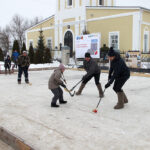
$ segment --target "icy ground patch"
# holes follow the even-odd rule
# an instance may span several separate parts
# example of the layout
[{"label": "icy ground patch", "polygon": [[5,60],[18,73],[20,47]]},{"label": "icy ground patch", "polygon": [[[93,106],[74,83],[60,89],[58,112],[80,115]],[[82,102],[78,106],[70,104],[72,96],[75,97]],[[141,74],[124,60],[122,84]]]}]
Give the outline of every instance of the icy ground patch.
[{"label": "icy ground patch", "polygon": [[[150,92],[150,78],[140,77],[131,77],[130,79],[124,87],[124,91],[127,93],[129,100],[124,109],[120,110],[114,110],[113,107],[117,101],[117,95],[112,91],[112,87],[106,90],[105,97],[100,104],[98,114],[93,114],[92,111],[95,107],[99,99],[98,96],[98,92],[93,79],[88,83],[81,96],[76,96],[71,98],[69,94],[64,91],[64,99],[68,101],[68,105],[61,105],[61,107],[57,109],[49,107],[53,95],[48,89],[47,82],[52,71],[41,71],[37,72],[30,72],[30,81],[32,82],[32,86],[24,84],[24,82],[19,86],[16,81],[17,77],[17,73],[10,75],[0,75],[0,126],[4,127],[11,132],[24,139],[26,143],[34,146],[38,150],[150,150],[150,100],[149,96]],[[85,72],[83,71],[75,71],[67,70],[65,74],[68,84],[69,89],[82,78]],[[101,74],[101,82],[103,87],[107,81],[107,74]]]}]

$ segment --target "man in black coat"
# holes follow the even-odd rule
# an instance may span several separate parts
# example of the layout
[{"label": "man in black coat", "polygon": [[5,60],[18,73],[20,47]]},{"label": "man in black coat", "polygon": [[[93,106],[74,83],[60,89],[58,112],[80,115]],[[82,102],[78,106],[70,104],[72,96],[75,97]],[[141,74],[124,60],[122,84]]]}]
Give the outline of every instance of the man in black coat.
[{"label": "man in black coat", "polygon": [[82,80],[83,80],[81,85],[77,93],[75,94],[77,95],[81,95],[83,89],[88,81],[90,81],[94,76],[96,86],[97,86],[99,92],[99,96],[101,97],[105,96],[103,94],[102,86],[101,88],[101,83],[99,82],[100,76],[100,68],[97,63],[97,62],[92,59],[90,55],[91,54],[87,52],[86,54],[85,52],[85,59],[83,63],[84,67],[85,71],[86,69],[87,74],[84,76],[83,76]]},{"label": "man in black coat", "polygon": [[28,74],[28,69],[30,64],[30,60],[28,56],[26,51],[23,51],[23,54],[18,57],[18,84],[21,84],[21,77],[23,72],[25,77],[25,82],[28,83],[29,83]]},{"label": "man in black coat", "polygon": [[5,70],[5,74],[7,74],[7,68],[9,70],[9,74],[12,72],[10,71],[11,65],[11,60],[9,54],[5,60],[5,65],[4,63]]},{"label": "man in black coat", "polygon": [[[117,93],[118,97],[118,102],[116,106],[115,105],[114,109],[120,109],[124,107],[124,103],[128,103],[128,100],[123,90],[122,89],[123,86],[128,79],[129,79],[130,75],[130,71],[128,67],[126,65],[124,61],[120,56],[120,54],[114,51],[112,47],[111,46],[109,53],[108,51],[108,55],[110,62],[110,67],[108,79],[108,83],[105,86],[105,88],[107,88],[114,82],[113,90]],[[114,81],[115,79],[115,83]]]}]

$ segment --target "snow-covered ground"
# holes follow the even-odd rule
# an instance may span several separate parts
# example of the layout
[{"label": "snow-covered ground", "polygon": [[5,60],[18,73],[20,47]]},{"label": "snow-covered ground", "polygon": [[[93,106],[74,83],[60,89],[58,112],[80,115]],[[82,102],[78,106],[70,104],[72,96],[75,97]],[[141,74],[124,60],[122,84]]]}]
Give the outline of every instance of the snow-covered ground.
[{"label": "snow-covered ground", "polygon": [[[150,150],[150,100],[149,96],[150,86],[150,78],[140,77],[131,77],[130,79],[124,87],[124,89],[128,96],[130,102],[121,110],[114,110],[113,107],[117,101],[117,95],[113,92],[112,87],[106,90],[105,96],[101,103],[97,114],[92,113],[92,111],[95,107],[99,99],[98,96],[98,92],[93,79],[88,83],[81,96],[75,96],[72,98],[68,93],[64,91],[64,99],[68,101],[68,104],[64,105],[57,109],[50,107],[50,103],[53,96],[51,92],[48,89],[47,83],[52,70],[48,71],[30,72],[30,81],[32,82],[32,86],[24,84],[24,80],[21,85],[17,85],[17,74],[7,75],[0,75],[0,126],[4,127],[21,138],[27,143],[34,146],[36,150]],[[65,75],[68,82],[68,87],[69,89],[81,79],[85,72],[83,71],[78,71],[66,70]],[[103,87],[107,81],[107,74],[101,74],[101,80]]]},{"label": "snow-covered ground", "polygon": [[[30,65],[30,69],[37,68],[41,68],[54,67],[58,67],[60,63],[57,61],[52,62],[54,63],[40,64],[32,64]],[[5,70],[4,66],[4,62],[0,62],[0,70]],[[13,66],[13,63],[10,65]]]}]

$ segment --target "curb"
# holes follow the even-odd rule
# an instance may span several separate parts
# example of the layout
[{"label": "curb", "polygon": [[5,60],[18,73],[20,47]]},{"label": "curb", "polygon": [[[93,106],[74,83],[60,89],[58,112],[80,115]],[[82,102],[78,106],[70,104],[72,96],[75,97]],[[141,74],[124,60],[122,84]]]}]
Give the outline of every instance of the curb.
[{"label": "curb", "polygon": [[12,133],[2,127],[0,127],[0,140],[12,147],[14,150],[36,150],[34,148],[24,142],[25,141],[20,138],[16,136]]},{"label": "curb", "polygon": [[[149,73],[145,73],[133,72],[131,70],[131,76],[135,76],[146,77],[150,77],[150,74]],[[58,67],[48,67],[44,68],[34,68],[28,70],[30,71],[37,71],[50,70],[56,69]],[[65,69],[71,70],[80,71],[84,71],[84,69],[80,68],[67,68]],[[106,70],[101,70],[102,73],[107,73],[110,71]],[[0,74],[5,74],[5,72],[3,71],[1,71]],[[19,71],[15,70],[13,70],[15,71],[11,73],[17,72]]]}]

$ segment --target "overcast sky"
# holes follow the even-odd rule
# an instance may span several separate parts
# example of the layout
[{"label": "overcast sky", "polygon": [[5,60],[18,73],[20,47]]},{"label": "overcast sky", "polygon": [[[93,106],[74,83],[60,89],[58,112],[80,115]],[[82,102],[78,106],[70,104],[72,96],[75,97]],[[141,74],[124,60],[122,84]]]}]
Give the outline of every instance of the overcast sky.
[{"label": "overcast sky", "polygon": [[[12,17],[16,14],[18,14],[26,18],[31,19],[37,16],[40,17],[46,18],[54,14],[55,12],[55,4],[56,0],[0,0],[1,1],[0,8],[0,27],[3,27],[11,21]],[[142,6],[150,9],[150,0],[117,0],[117,5],[126,6]]]}]

